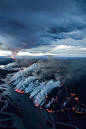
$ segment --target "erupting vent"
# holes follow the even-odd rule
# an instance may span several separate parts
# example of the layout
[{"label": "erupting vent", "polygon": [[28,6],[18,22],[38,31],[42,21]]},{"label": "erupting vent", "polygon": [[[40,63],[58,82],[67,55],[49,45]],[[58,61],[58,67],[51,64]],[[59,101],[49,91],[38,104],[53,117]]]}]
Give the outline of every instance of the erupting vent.
[{"label": "erupting vent", "polygon": [[19,50],[20,49],[15,49],[17,50],[12,51],[12,55],[11,58],[14,59],[15,59],[15,55],[17,55],[17,54]]}]

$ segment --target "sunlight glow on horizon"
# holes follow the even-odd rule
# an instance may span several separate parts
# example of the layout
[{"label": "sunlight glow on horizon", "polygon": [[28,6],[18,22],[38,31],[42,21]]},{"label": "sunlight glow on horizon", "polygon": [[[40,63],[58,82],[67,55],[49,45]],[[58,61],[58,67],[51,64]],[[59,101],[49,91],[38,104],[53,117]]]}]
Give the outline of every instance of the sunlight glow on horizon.
[{"label": "sunlight glow on horizon", "polygon": [[[54,56],[60,56],[63,57],[61,56],[65,57],[63,56],[68,57],[77,57],[75,56],[80,57],[86,57],[86,50],[85,52],[86,48],[86,47],[82,46],[78,46],[64,45],[57,45],[53,46],[45,46],[37,48],[29,49],[22,49],[18,52],[16,56],[36,56],[34,57],[39,56],[45,56],[49,55]],[[12,52],[9,50],[2,50],[4,49],[0,50],[0,56],[6,56],[11,57],[12,56]]]}]

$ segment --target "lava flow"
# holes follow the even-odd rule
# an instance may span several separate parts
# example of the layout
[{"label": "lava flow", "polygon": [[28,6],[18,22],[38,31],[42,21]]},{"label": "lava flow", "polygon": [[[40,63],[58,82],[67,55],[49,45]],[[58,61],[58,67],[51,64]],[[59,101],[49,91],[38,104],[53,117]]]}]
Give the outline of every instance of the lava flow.
[{"label": "lava flow", "polygon": [[[79,102],[78,103],[78,98],[76,98],[78,97],[74,98],[75,94],[71,93],[68,93],[67,87],[66,89],[65,86],[60,87],[59,89],[55,88],[57,89],[53,89],[52,93],[48,94],[46,98],[46,95],[45,98],[41,105],[41,107],[37,101],[34,101],[34,100],[31,96],[28,98],[32,98],[33,100],[36,107],[40,107],[41,110],[42,109],[46,109],[47,112],[52,113],[58,112],[66,110],[73,110],[77,113],[79,113],[86,114],[86,105],[82,104]],[[23,91],[21,91],[17,89],[15,91],[19,93],[26,93]]]},{"label": "lava flow", "polygon": [[[53,69],[51,72],[51,69],[44,65],[42,65],[39,63],[35,63],[33,64],[19,72],[15,73],[15,76],[12,76],[10,79],[9,83],[15,86],[15,91],[19,92],[20,93],[28,93],[30,99],[31,97],[34,102],[34,105],[38,107],[39,105],[40,109],[44,109],[48,111],[50,113],[58,112],[66,110],[73,110],[78,113],[86,114],[86,105],[81,104],[78,100],[77,96],[73,93],[71,93],[68,89],[68,87],[62,85],[61,77],[60,72],[56,73]],[[53,72],[52,73],[52,74],[49,73]]]},{"label": "lava flow", "polygon": [[24,91],[21,91],[17,89],[15,91],[19,93],[24,93]]}]

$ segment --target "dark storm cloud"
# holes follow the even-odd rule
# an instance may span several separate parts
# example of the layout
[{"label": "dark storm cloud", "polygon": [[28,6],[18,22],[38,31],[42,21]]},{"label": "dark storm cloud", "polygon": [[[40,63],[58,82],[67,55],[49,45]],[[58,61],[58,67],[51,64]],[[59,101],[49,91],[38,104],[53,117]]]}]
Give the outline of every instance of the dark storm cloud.
[{"label": "dark storm cloud", "polygon": [[[0,0],[0,42],[5,44],[11,47],[12,46],[13,47],[28,48],[37,47],[41,45],[48,45],[53,44],[52,41],[57,41],[60,39],[65,39],[70,37],[73,39],[78,40],[83,39],[86,34],[86,13],[85,15],[86,9],[86,2],[83,0],[65,0],[67,1],[61,0]],[[55,43],[58,44],[58,42]]]},{"label": "dark storm cloud", "polygon": [[49,29],[51,30],[47,31],[52,34],[58,34],[62,32],[66,33],[69,32],[78,30],[82,30],[81,31],[85,28],[86,24],[86,23],[82,24],[81,24],[74,22],[75,23],[70,22],[70,23],[67,24],[69,25],[56,26]]}]

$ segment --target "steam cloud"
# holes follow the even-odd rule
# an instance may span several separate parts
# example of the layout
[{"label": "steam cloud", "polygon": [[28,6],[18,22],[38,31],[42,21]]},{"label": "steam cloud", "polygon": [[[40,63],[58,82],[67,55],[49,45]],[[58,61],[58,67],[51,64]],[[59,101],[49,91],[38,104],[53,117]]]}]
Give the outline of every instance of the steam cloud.
[{"label": "steam cloud", "polygon": [[47,76],[44,77],[44,75],[40,73],[39,73],[42,68],[43,70],[43,65],[41,64],[40,66],[40,63],[34,63],[34,64],[28,67],[29,68],[24,68],[24,70],[22,71],[17,72],[10,80],[10,83],[14,85],[16,85],[15,90],[20,92],[24,91],[25,93],[29,93],[31,98],[35,99],[34,100],[35,105],[39,105],[41,106],[44,102],[45,98],[51,91],[53,89],[57,87],[60,87],[60,82],[59,80],[55,81],[53,79],[49,80],[50,79],[46,78]]},{"label": "steam cloud", "polygon": [[[56,110],[58,110],[63,109],[66,105],[67,107],[67,108],[74,109],[78,112],[80,107],[80,103],[77,102],[77,98],[70,97],[72,96],[71,92],[67,91],[67,90],[64,86],[64,84],[68,84],[67,86],[68,90],[71,83],[72,84],[75,82],[77,82],[84,79],[86,75],[86,68],[84,65],[84,64],[85,59],[78,60],[80,59],[69,60],[54,60],[50,59],[52,60],[41,60],[37,62],[39,63],[34,63],[30,66],[26,68],[24,66],[19,72],[15,73],[15,75],[11,77],[9,83],[15,86],[14,90],[20,93],[28,93],[30,98],[32,98],[36,107],[37,106],[43,107],[47,109],[48,108],[52,109],[53,108],[52,104],[57,105],[56,108]],[[18,61],[14,63],[8,65],[9,67],[9,68],[13,68],[17,69],[18,63]],[[80,113],[81,111],[84,112],[85,112],[86,109],[85,106],[81,105]],[[59,99],[58,102],[59,103],[63,102],[62,103],[62,105],[54,104],[57,103],[57,97]],[[78,85],[79,91],[82,86],[81,84],[80,88]],[[19,65],[21,66],[22,62],[21,61]],[[72,107],[70,106],[72,105],[75,107]],[[25,65],[28,63],[27,61]],[[71,99],[72,101],[68,101]],[[70,103],[71,102],[73,103],[71,104]],[[74,106],[74,103],[76,105]],[[69,108],[68,105],[69,105],[70,105]],[[73,85],[71,88],[72,89]],[[54,108],[53,111],[55,110]],[[8,68],[7,66],[5,68],[7,67]],[[76,87],[75,88],[76,90]],[[76,106],[77,105],[79,106]],[[58,108],[59,106],[59,109]]]}]

